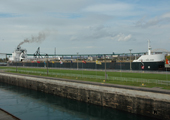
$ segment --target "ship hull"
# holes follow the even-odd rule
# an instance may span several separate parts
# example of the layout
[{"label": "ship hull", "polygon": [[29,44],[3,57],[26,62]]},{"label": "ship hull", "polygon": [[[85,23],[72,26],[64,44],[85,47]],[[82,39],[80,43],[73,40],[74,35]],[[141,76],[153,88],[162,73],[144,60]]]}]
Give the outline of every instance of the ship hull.
[{"label": "ship hull", "polygon": [[[132,62],[131,65],[132,70],[154,70],[152,71],[157,70],[165,70],[165,64],[162,60],[162,62],[143,62],[144,66],[144,69],[142,69],[142,65],[141,62]],[[106,69],[115,70],[130,70],[130,63],[128,62],[106,62]],[[78,64],[78,68],[81,69],[105,69],[105,65],[104,61],[101,65],[94,63],[96,62],[89,62],[83,63],[79,62]],[[56,63],[49,62],[48,65],[48,67],[57,68],[73,68],[73,69],[77,68],[77,62],[72,62],[74,63],[68,62],[63,62],[63,64],[58,63],[60,62],[54,62]],[[21,62],[19,63],[8,63],[9,66],[17,66],[15,65],[19,66],[32,67],[44,67],[47,65],[43,63],[45,62],[36,63],[26,62]]]}]

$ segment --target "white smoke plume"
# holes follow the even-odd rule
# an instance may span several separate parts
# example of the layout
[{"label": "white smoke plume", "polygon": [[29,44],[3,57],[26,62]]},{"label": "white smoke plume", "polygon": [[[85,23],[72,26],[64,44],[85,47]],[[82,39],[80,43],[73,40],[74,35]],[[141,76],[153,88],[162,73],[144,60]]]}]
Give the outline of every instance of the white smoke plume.
[{"label": "white smoke plume", "polygon": [[27,43],[33,43],[34,42],[39,43],[45,40],[48,35],[49,35],[49,31],[42,31],[44,32],[39,32],[38,36],[33,36],[30,38],[23,39],[25,40],[20,43],[19,44],[17,47],[18,49],[22,44]]}]

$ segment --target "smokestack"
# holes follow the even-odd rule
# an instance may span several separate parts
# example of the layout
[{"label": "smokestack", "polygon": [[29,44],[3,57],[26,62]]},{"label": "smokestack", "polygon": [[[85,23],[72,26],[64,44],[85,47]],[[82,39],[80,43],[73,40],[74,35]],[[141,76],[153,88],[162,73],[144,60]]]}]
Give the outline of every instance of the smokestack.
[{"label": "smokestack", "polygon": [[23,39],[25,40],[20,43],[19,44],[17,47],[18,48],[20,48],[21,45],[25,43],[31,43],[35,42],[38,43],[44,41],[49,34],[49,32],[47,31],[42,31],[44,32],[39,32],[38,36],[33,36],[30,38]]}]

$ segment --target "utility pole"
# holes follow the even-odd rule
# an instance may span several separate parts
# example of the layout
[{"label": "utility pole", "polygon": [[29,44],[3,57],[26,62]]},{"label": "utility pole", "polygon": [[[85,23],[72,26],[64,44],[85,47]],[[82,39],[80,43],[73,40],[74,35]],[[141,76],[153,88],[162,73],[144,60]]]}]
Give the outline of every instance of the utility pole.
[{"label": "utility pole", "polygon": [[6,61],[5,61],[7,64],[7,53],[6,56]]},{"label": "utility pole", "polygon": [[55,46],[54,52],[55,60],[56,58],[56,48]]},{"label": "utility pole", "polygon": [[131,65],[131,53],[132,49],[129,49],[130,53],[130,72],[132,70]]}]

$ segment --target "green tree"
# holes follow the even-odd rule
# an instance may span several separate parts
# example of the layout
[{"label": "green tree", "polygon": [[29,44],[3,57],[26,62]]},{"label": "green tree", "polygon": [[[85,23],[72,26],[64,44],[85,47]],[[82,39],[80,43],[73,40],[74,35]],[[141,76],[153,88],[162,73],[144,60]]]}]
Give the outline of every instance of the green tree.
[{"label": "green tree", "polygon": [[170,60],[170,55],[165,57],[167,58],[166,59]]}]

